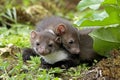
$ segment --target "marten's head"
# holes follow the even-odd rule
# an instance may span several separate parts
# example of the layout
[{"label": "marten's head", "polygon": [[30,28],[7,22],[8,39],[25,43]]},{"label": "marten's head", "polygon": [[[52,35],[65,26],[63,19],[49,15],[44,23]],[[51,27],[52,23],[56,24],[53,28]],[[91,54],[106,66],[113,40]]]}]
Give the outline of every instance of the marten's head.
[{"label": "marten's head", "polygon": [[80,46],[79,41],[80,43],[79,39],[79,35],[78,32],[75,28],[68,24],[60,23],[62,24],[57,25],[55,32],[57,35],[61,37],[61,42],[62,40],[63,48],[64,46],[66,50],[73,54],[79,54],[80,52]]},{"label": "marten's head", "polygon": [[45,31],[37,32],[36,31],[32,31],[31,34],[30,41],[31,39],[31,44],[36,53],[39,55],[45,56],[46,55],[56,51],[60,49],[60,45],[61,41],[60,38],[55,35],[53,31],[49,30]]}]

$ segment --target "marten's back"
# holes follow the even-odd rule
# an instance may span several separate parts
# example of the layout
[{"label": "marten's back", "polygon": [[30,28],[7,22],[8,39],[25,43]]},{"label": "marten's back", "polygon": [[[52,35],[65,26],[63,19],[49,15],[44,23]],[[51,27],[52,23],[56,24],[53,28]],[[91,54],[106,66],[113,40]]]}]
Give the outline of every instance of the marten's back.
[{"label": "marten's back", "polygon": [[50,16],[52,17],[47,17],[45,18],[41,21],[37,23],[36,27],[36,31],[41,31],[49,28],[53,30],[56,28],[54,27],[58,27],[56,26],[60,24],[65,24],[67,27],[72,28],[73,28],[71,23],[67,20],[57,16]]}]

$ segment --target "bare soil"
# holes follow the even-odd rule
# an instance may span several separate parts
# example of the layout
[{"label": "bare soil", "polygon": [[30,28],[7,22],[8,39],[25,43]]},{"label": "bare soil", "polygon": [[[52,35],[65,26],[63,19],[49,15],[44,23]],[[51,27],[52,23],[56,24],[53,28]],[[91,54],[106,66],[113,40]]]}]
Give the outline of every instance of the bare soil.
[{"label": "bare soil", "polygon": [[120,80],[120,51],[118,50],[114,50],[110,53],[111,55],[111,57],[106,59],[104,59],[99,62],[89,70],[82,73],[82,77],[77,79],[80,80]]}]

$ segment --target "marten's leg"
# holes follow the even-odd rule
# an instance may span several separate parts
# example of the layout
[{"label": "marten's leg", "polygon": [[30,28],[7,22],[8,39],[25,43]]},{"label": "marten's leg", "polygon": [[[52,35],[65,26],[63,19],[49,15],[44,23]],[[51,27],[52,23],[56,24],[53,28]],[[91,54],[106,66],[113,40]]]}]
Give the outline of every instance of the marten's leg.
[{"label": "marten's leg", "polygon": [[25,48],[23,49],[22,50],[22,57],[24,62],[26,62],[26,60],[30,60],[30,56],[34,56],[32,57],[38,56],[35,51],[31,48]]},{"label": "marten's leg", "polygon": [[47,63],[43,58],[39,59],[41,60],[41,67],[45,69],[48,69],[53,68],[52,64]]}]

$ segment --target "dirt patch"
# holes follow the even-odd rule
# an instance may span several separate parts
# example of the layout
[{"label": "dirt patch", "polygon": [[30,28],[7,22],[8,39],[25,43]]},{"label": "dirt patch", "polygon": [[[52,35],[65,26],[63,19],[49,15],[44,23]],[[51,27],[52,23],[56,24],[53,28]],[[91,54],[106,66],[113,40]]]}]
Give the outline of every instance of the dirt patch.
[{"label": "dirt patch", "polygon": [[77,79],[80,80],[120,80],[120,51],[116,50],[113,50],[111,53],[111,57],[106,59],[104,59],[102,60],[89,70],[82,73],[82,77]]}]

